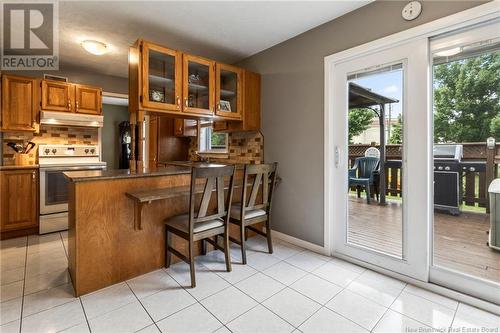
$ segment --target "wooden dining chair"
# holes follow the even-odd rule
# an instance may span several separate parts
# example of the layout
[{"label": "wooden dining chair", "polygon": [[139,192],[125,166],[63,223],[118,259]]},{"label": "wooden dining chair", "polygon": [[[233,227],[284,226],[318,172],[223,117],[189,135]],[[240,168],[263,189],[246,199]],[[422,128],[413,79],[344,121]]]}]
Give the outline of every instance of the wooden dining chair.
[{"label": "wooden dining chair", "polygon": [[[227,272],[231,271],[231,265],[229,253],[229,214],[231,206],[233,191],[234,166],[219,166],[215,167],[196,167],[192,168],[189,202],[189,213],[175,216],[165,220],[166,233],[165,256],[166,261],[165,266],[168,268],[171,262],[171,254],[175,255],[190,265],[191,287],[195,288],[194,243],[199,240],[207,241],[216,248],[224,252]],[[172,233],[188,241],[188,256],[184,255],[172,247],[169,240],[169,233]],[[218,235],[222,235],[224,240],[224,246],[222,247],[215,241],[210,238]],[[215,194],[216,208],[213,212],[210,209],[210,204],[213,194]],[[198,206],[196,198],[197,190],[202,187],[202,195]],[[229,177],[229,186],[227,195],[225,195],[225,186],[224,177]],[[195,205],[199,207],[195,214]]]},{"label": "wooden dining chair", "polygon": [[[240,240],[230,237],[231,241],[241,246],[242,260],[243,264],[247,264],[245,243],[247,231],[251,230],[267,238],[268,248],[269,253],[273,253],[271,233],[271,212],[273,192],[275,185],[276,178],[277,162],[270,164],[246,165],[244,170],[241,202],[233,205],[230,211],[230,222],[239,226],[240,230]],[[253,226],[253,225],[261,222],[265,222],[265,232]]]}]

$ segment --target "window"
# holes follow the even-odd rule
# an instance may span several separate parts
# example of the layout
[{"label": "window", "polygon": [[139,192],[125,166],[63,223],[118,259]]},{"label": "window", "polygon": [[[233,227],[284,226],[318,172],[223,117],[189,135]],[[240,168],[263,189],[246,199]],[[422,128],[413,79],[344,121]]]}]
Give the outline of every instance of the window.
[{"label": "window", "polygon": [[201,122],[200,126],[199,145],[199,152],[220,153],[227,153],[228,141],[228,133],[217,133],[213,132],[212,122]]}]

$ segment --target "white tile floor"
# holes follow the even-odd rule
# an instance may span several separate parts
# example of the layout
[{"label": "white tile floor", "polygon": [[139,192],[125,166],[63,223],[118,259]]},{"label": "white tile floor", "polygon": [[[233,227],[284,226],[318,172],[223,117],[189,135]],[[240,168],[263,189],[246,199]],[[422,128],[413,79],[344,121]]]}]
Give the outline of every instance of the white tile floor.
[{"label": "white tile floor", "polygon": [[482,328],[499,329],[500,317],[340,260],[322,256],[281,241],[275,241],[275,254],[267,255],[264,238],[256,237],[249,240],[248,265],[240,265],[239,247],[232,246],[233,272],[226,273],[222,252],[215,251],[197,258],[197,288],[190,289],[188,266],[182,262],[167,269],[162,269],[78,298],[73,297],[72,287],[67,271],[67,234],[63,232],[42,236],[24,237],[1,242],[0,332],[190,332],[408,332],[408,329],[440,329]]}]

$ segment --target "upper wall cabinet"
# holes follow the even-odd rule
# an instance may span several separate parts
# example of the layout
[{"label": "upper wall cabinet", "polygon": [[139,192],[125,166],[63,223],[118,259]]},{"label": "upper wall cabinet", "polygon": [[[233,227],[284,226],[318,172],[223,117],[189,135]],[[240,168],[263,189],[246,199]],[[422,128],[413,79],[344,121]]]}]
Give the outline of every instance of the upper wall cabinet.
[{"label": "upper wall cabinet", "polygon": [[165,110],[177,112],[181,111],[181,75],[182,71],[181,62],[182,56],[180,52],[166,48],[147,42],[143,42],[141,46],[142,70],[142,89],[140,97],[143,108]]},{"label": "upper wall cabinet", "polygon": [[[248,98],[258,98],[254,101],[245,100],[245,70],[234,66],[218,63],[212,60],[180,52],[142,40],[138,40],[129,50],[129,109],[131,113],[138,113],[136,119],[140,122],[144,117],[144,111],[173,116],[179,118],[209,119],[217,121],[239,122],[243,120],[247,104],[252,108],[247,114],[255,114],[253,106],[258,104],[259,115],[257,121],[260,127],[260,89],[257,95],[251,93]],[[230,128],[242,127],[244,125],[237,125]]]},{"label": "upper wall cabinet", "polygon": [[216,66],[216,92],[215,96],[216,100],[216,115],[226,118],[237,119],[241,119],[242,109],[242,69],[232,66],[218,63]]},{"label": "upper wall cabinet", "polygon": [[37,84],[36,79],[11,75],[2,75],[2,82],[1,121],[1,131],[35,131],[38,111],[38,103]]},{"label": "upper wall cabinet", "polygon": [[225,120],[219,121],[215,121],[213,125],[214,131],[221,132],[235,132],[254,131],[252,132],[260,131],[260,102],[261,80],[259,74],[245,70],[241,75],[242,79],[242,90],[241,97],[242,103],[241,112],[241,121],[231,121]]},{"label": "upper wall cabinet", "polygon": [[73,112],[85,114],[98,115],[102,115],[102,89],[100,88],[91,86],[58,81],[48,80],[41,80],[41,111]]},{"label": "upper wall cabinet", "polygon": [[57,81],[47,80],[43,79],[41,83],[41,99],[41,109],[45,111],[49,111],[72,112],[75,104],[74,101],[74,86],[70,83]]},{"label": "upper wall cabinet", "polygon": [[78,84],[75,84],[75,112],[80,113],[98,115],[102,115],[102,89],[90,86]]},{"label": "upper wall cabinet", "polygon": [[207,59],[195,56],[184,54],[183,57],[183,87],[184,105],[183,112],[187,113],[211,115],[214,113],[215,103],[215,97],[214,93],[215,83],[215,62]]}]

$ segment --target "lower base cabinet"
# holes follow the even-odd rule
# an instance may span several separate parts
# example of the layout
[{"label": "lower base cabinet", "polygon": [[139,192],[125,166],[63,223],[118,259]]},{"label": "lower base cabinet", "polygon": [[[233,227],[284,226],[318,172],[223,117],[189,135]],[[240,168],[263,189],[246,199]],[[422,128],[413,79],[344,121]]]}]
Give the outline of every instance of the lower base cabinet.
[{"label": "lower base cabinet", "polygon": [[10,238],[30,234],[38,233],[39,222],[38,205],[38,169],[23,169],[21,170],[4,170],[0,171],[0,191],[1,195],[0,230],[2,239]]}]

